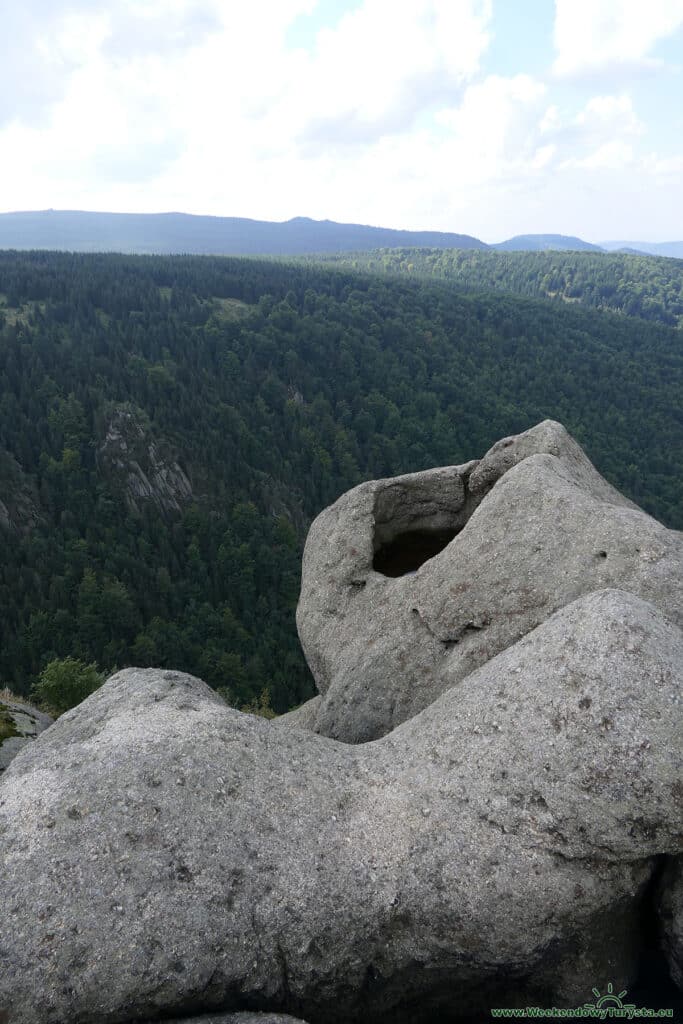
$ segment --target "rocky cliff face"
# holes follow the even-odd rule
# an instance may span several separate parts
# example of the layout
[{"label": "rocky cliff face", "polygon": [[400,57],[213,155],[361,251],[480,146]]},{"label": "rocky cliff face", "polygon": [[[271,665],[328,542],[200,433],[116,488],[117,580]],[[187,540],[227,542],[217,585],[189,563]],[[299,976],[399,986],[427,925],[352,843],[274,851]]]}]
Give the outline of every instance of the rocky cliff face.
[{"label": "rocky cliff face", "polygon": [[0,449],[0,528],[19,534],[25,533],[31,529],[39,519],[38,504],[34,486],[23,471],[19,463],[7,452]]},{"label": "rocky cliff face", "polygon": [[170,445],[151,436],[149,425],[129,407],[120,407],[113,412],[107,424],[105,436],[98,450],[98,464],[103,475],[116,480],[126,496],[128,504],[137,511],[147,502],[153,502],[164,515],[180,511],[183,505],[192,500],[192,486]]},{"label": "rocky cliff face", "polygon": [[94,1024],[191,1019],[226,1022],[238,1011],[290,1013],[310,1021],[378,1024],[490,1019],[490,1007],[581,1006],[596,986],[630,989],[640,967],[644,919],[655,921],[673,979],[681,982],[681,939],[683,634],[678,623],[681,537],[665,530],[614,492],[557,424],[547,424],[497,445],[481,462],[365,485],[343,498],[314,523],[305,557],[299,625],[321,692],[315,703],[272,723],[233,711],[199,680],[173,671],[126,669],[56,723],[15,759],[0,783],[0,903],[6,910],[0,937],[0,1016],[5,1024]]}]

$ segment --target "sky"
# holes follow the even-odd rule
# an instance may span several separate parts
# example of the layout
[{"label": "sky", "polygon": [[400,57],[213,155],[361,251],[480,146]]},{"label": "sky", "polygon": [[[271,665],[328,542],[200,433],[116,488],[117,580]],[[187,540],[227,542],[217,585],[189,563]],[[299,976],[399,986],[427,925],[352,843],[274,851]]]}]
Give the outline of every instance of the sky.
[{"label": "sky", "polygon": [[248,0],[5,0],[0,41],[0,211],[55,208],[136,212],[176,211],[281,221],[298,216],[401,228],[462,232],[493,242],[521,233],[564,233],[591,240],[683,240],[683,0]]}]

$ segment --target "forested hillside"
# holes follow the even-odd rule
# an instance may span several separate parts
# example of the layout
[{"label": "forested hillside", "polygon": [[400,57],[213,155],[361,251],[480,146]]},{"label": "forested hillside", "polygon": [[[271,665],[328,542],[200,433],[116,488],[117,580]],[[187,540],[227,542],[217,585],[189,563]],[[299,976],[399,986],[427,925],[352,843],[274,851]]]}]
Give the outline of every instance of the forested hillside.
[{"label": "forested hillside", "polygon": [[563,422],[610,481],[669,525],[683,526],[683,438],[680,404],[683,370],[679,330],[562,304],[492,293],[466,294],[441,281],[397,279],[329,267],[201,257],[134,257],[0,252],[0,680],[24,693],[49,659],[73,655],[107,670],[129,664],[168,666],[194,672],[244,705],[267,689],[274,708],[282,712],[313,692],[293,626],[306,524],[323,507],[360,480],[464,461],[481,454],[497,439],[551,416]]},{"label": "forested hillside", "polygon": [[433,278],[453,282],[471,289],[492,289],[534,297],[549,298],[615,312],[683,328],[683,261],[660,257],[594,252],[500,252],[403,248],[352,254],[338,254],[325,258],[338,265],[384,273]]}]

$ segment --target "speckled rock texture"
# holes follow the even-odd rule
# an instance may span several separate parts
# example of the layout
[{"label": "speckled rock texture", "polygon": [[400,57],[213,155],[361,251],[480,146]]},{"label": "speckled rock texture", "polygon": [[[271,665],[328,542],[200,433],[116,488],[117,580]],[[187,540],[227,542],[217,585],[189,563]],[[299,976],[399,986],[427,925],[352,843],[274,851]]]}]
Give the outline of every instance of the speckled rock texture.
[{"label": "speckled rock texture", "polygon": [[273,723],[278,727],[292,727],[313,730],[316,720],[318,710],[322,699],[321,695],[317,695],[293,710],[284,714],[273,720]]},{"label": "speckled rock texture", "polygon": [[[240,1012],[236,1013],[203,1015],[198,1017],[165,1019],[162,1024],[307,1024],[299,1018],[295,1018],[288,1015],[264,1013]],[[158,1024],[158,1021],[149,1021],[145,1024]]]},{"label": "speckled rock texture", "polygon": [[[350,743],[366,742],[387,734],[579,596],[612,586],[645,598],[679,624],[683,625],[683,535],[662,526],[620,495],[597,471],[561,425],[547,420],[525,433],[499,441],[480,461],[359,485],[321,513],[311,526],[305,549],[297,622],[302,645],[322,699],[299,714],[292,724]],[[446,547],[411,573],[393,577],[377,570],[382,554],[402,537],[420,534],[453,535]]]},{"label": "speckled rock texture", "polygon": [[438,697],[430,706],[376,742],[350,746],[299,728],[284,728],[229,708],[203,682],[177,672],[128,669],[117,674],[76,709],[66,714],[15,759],[0,783],[0,965],[0,1016],[5,1024],[109,1024],[251,1010],[291,1013],[312,1023],[418,1024],[470,1014],[483,1021],[492,1006],[583,1004],[599,978],[627,988],[637,971],[640,910],[662,858],[681,853],[681,632],[659,608],[629,593],[608,588],[579,598]]},{"label": "speckled rock texture", "polygon": [[53,719],[30,704],[14,697],[0,697],[0,776],[14,758],[25,746],[33,741],[38,735],[52,724]]}]

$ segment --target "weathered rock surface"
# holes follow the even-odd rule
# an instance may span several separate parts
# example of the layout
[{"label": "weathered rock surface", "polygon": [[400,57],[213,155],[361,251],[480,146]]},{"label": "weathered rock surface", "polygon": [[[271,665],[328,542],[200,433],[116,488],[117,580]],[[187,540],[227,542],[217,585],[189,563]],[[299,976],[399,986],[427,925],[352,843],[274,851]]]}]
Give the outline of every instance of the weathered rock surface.
[{"label": "weathered rock surface", "polygon": [[177,454],[167,442],[152,437],[150,425],[143,411],[126,404],[115,409],[107,425],[105,436],[97,452],[98,465],[105,476],[115,480],[125,495],[128,506],[136,510],[149,501],[153,502],[162,514],[179,512],[193,497],[192,484],[179,463]]},{"label": "weathered rock surface", "polygon": [[321,734],[355,744],[381,737],[432,703],[436,698],[582,594],[613,586],[646,598],[681,625],[683,621],[683,535],[665,528],[628,501],[603,479],[561,425],[548,420],[525,433],[499,441],[481,461],[361,484],[320,514],[311,526],[304,555],[301,596],[296,618],[302,645],[322,698],[306,725]]},{"label": "weathered rock surface", "polygon": [[[199,1017],[183,1018],[177,1018],[170,1020],[164,1020],[162,1024],[307,1024],[299,1018],[295,1018],[288,1015],[263,1013],[239,1012],[237,1013],[203,1015]],[[146,1024],[159,1024],[158,1020],[146,1022]]]},{"label": "weathered rock surface", "polygon": [[40,518],[38,497],[34,483],[24,472],[21,466],[11,454],[0,447],[0,528],[21,535],[29,532],[36,524]]},{"label": "weathered rock surface", "polygon": [[273,720],[273,724],[278,727],[292,727],[313,730],[322,698],[318,695],[291,711],[280,716]]},{"label": "weathered rock surface", "polygon": [[440,1014],[488,1013],[488,1007],[584,1003],[599,978],[627,988],[637,968],[639,907],[661,856],[681,853],[681,632],[659,609],[631,594],[608,589],[577,599],[437,699],[431,706],[375,743],[349,746],[298,728],[286,729],[229,708],[203,683],[181,673],[130,669],[119,673],[17,757],[0,783],[0,906],[0,1006],[7,1024],[98,1024],[245,1010],[289,1012],[315,1022],[433,1021]]},{"label": "weathered rock surface", "polygon": [[29,704],[18,699],[0,696],[0,774],[6,769],[11,761],[26,745],[30,743],[53,722],[52,718]]}]

